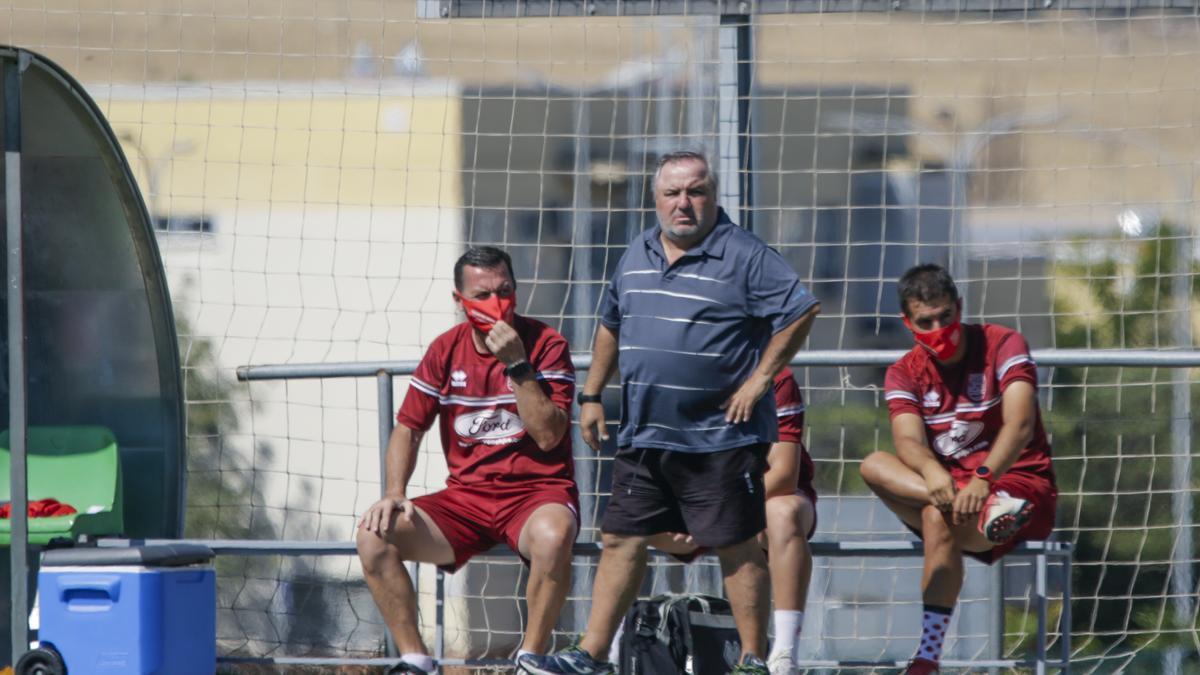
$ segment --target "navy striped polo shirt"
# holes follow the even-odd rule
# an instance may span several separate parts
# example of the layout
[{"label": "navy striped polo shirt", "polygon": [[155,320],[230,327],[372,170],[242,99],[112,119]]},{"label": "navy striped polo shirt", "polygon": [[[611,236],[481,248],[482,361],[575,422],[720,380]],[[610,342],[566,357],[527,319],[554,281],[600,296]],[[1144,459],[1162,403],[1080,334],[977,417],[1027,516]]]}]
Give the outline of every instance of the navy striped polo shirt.
[{"label": "navy striped polo shirt", "polygon": [[690,452],[715,452],[752,444],[776,441],[778,433],[774,399],[769,392],[759,401],[749,422],[728,424],[720,407],[754,370],[769,339],[818,304],[783,258],[755,235],[733,224],[722,208],[715,227],[704,240],[669,266],[660,239],[661,226],[655,226],[634,240],[621,259],[604,296],[601,323],[618,334],[623,408],[618,443],[620,447],[654,448]]}]

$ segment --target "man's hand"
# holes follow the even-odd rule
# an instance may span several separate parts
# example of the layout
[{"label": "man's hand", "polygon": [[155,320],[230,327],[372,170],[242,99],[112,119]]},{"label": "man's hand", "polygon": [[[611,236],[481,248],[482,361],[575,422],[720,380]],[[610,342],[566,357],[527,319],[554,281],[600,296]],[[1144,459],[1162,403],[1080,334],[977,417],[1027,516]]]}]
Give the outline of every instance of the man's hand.
[{"label": "man's hand", "polygon": [[736,424],[745,422],[749,420],[758,401],[772,388],[774,378],[761,376],[756,370],[721,407],[726,413],[725,418],[727,423]]},{"label": "man's hand", "polygon": [[374,533],[382,538],[389,534],[393,529],[394,518],[403,518],[406,523],[411,523],[415,512],[415,506],[408,498],[401,496],[399,497],[384,497],[372,505],[359,520],[358,527],[368,532]]},{"label": "man's hand", "polygon": [[979,478],[972,478],[968,484],[955,496],[953,506],[953,523],[957,525],[967,522],[981,511],[990,491],[988,482]]},{"label": "man's hand", "polygon": [[670,542],[681,546],[693,547],[697,546],[693,536],[687,533],[670,533]]},{"label": "man's hand", "polygon": [[938,462],[932,461],[925,466],[921,472],[926,484],[932,504],[943,511],[948,511],[953,508],[955,497],[955,486],[951,475]]},{"label": "man's hand", "polygon": [[507,366],[515,364],[526,359],[526,352],[519,336],[513,327],[499,319],[487,334],[484,341],[488,349],[503,363]]},{"label": "man's hand", "polygon": [[607,432],[604,408],[601,403],[583,403],[580,409],[579,421],[581,436],[585,443],[595,451],[600,452],[602,448],[602,443],[609,439]]}]

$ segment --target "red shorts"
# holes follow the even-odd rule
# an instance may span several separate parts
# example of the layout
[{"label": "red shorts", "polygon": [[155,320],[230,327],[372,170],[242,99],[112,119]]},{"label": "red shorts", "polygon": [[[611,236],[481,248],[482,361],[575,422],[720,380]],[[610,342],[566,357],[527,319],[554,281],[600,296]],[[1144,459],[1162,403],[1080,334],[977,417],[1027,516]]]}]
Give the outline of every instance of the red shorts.
[{"label": "red shorts", "polygon": [[[1029,500],[1034,506],[1033,513],[1027,523],[1009,540],[987,551],[974,553],[970,552],[965,553],[985,563],[990,564],[998,560],[1023,541],[1047,539],[1054,527],[1056,515],[1057,490],[1054,479],[1038,474],[1016,470],[1007,472],[999,477],[991,487],[990,493],[1005,492],[1012,497]],[[973,474],[956,472],[953,476],[957,489],[962,489],[970,480]]]},{"label": "red shorts", "polygon": [[[562,480],[541,480],[522,484],[452,485],[443,490],[414,498],[413,503],[430,518],[454,549],[455,561],[440,568],[447,572],[455,572],[471,558],[503,542],[520,555],[518,548],[520,534],[528,517],[539,507],[548,504],[563,504],[574,514],[579,530],[579,510],[578,491],[574,482]],[[527,566],[530,562],[522,556],[522,560]]]},{"label": "red shorts", "polygon": [[817,510],[817,494],[813,486],[811,481],[804,481],[797,487],[797,494],[807,497],[813,509],[813,520],[810,529],[806,535],[807,540],[811,540],[816,530],[818,521]]}]

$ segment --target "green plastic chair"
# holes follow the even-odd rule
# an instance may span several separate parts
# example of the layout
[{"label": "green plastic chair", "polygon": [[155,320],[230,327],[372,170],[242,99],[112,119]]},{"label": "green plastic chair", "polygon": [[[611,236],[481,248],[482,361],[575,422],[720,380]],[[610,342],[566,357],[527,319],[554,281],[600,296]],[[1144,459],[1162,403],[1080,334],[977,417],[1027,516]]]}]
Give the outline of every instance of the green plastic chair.
[{"label": "green plastic chair", "polygon": [[[74,541],[81,535],[118,535],[124,532],[122,481],[117,443],[111,431],[102,426],[63,426],[59,427],[29,427],[28,432],[28,497],[30,501],[52,498],[75,507],[77,513],[65,516],[29,518],[29,544],[44,545],[55,539],[65,538]],[[10,501],[10,453],[9,430],[0,432],[0,501]],[[0,519],[0,545],[7,546],[11,540],[11,519]]]}]

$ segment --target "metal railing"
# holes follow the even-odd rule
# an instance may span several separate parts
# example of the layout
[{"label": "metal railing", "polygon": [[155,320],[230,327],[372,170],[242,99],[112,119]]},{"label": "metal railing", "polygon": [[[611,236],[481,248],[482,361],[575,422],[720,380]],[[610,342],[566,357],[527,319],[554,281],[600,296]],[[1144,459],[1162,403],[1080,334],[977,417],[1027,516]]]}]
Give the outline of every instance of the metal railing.
[{"label": "metal railing", "polygon": [[[412,375],[419,362],[415,360],[259,365],[241,366],[236,371],[240,381],[257,381],[375,377],[377,383],[380,467],[380,476],[385,475],[385,454],[393,423],[394,377]],[[1066,667],[1070,654],[1069,572],[1063,578],[1064,604],[1060,624],[1062,630],[1060,662],[1049,658],[1046,651],[1048,561],[1053,558],[1069,571],[1072,553],[1071,545],[1060,542],[1027,542],[1013,552],[1014,556],[1035,558],[1035,589],[1038,617],[1037,658],[1030,662],[999,658],[997,649],[988,660],[957,663],[979,667],[1034,667],[1039,674],[1049,667]],[[1187,368],[1200,367],[1200,350],[1035,350],[1032,355],[1040,368],[1075,367]],[[208,546],[219,555],[351,555],[355,553],[354,541],[202,540],[185,540]],[[816,350],[799,353],[790,364],[795,367],[832,368],[891,365],[906,352],[899,350]],[[899,542],[812,542],[814,556],[833,557],[921,556],[921,548],[913,541]],[[280,657],[224,657],[225,662],[292,664],[394,664],[395,658],[355,659]],[[435,657],[441,665],[496,665],[497,661],[485,659],[446,659],[444,655],[443,626],[444,574],[438,571]],[[892,666],[892,662],[815,662],[800,664],[805,667]],[[999,614],[989,627],[994,646],[999,644],[1003,635],[1003,615]],[[159,540],[128,540],[110,539],[99,542],[104,546],[123,546],[155,543]],[[593,556],[600,552],[596,543],[575,545],[576,555]],[[587,370],[591,364],[590,354],[572,354],[576,369]],[[993,574],[992,601],[1003,599],[999,574]],[[488,552],[488,556],[513,556],[503,547]]]},{"label": "metal railing", "polygon": [[[1053,541],[1027,541],[1013,548],[1006,558],[1032,559],[1034,572],[1033,598],[1037,623],[1034,659],[1014,659],[994,658],[971,660],[943,660],[941,664],[948,667],[1007,668],[1029,668],[1039,675],[1044,675],[1050,668],[1069,669],[1071,652],[1071,601],[1070,588],[1073,548],[1070,543]],[[101,539],[97,544],[102,547],[119,547],[179,543],[199,544],[209,547],[216,555],[354,555],[356,550],[354,541],[321,542],[316,545],[286,541],[266,542],[261,546],[249,546],[242,540]],[[924,553],[922,543],[917,540],[889,541],[809,542],[813,558],[844,558],[921,557]],[[432,655],[437,666],[493,667],[511,665],[511,660],[495,658],[458,658],[445,656],[445,572],[438,569],[435,587],[435,635]],[[394,665],[398,660],[394,657],[362,658],[280,657],[219,657],[220,662],[268,665]],[[1049,610],[1049,576],[1052,563],[1058,566],[1062,592],[1062,608],[1058,623],[1059,641],[1057,658],[1052,658],[1048,650]],[[907,662],[858,660],[801,660],[795,664],[801,668],[825,668],[904,667]],[[576,543],[571,551],[575,557],[598,557],[603,547],[596,543]],[[502,544],[482,554],[478,558],[515,558],[517,554]],[[1003,557],[995,567],[1002,580],[1005,561]],[[651,557],[670,559],[669,554],[651,550]],[[710,551],[703,557],[716,557]]]},{"label": "metal railing", "polygon": [[[380,463],[381,476],[385,475],[384,457],[393,422],[393,377],[412,375],[420,362],[416,360],[380,361],[258,365],[242,366],[237,369],[237,378],[242,381],[261,381],[303,379],[359,378],[374,377],[377,383]],[[1069,350],[1047,349],[1033,351],[1032,355],[1040,368],[1094,366],[1099,367],[1200,368],[1200,350],[1174,351],[1140,350]],[[903,350],[814,350],[801,352],[790,362],[792,367],[826,367],[889,366],[904,355]],[[587,370],[591,364],[591,355],[587,353],[574,353],[571,358],[577,370]]]}]

